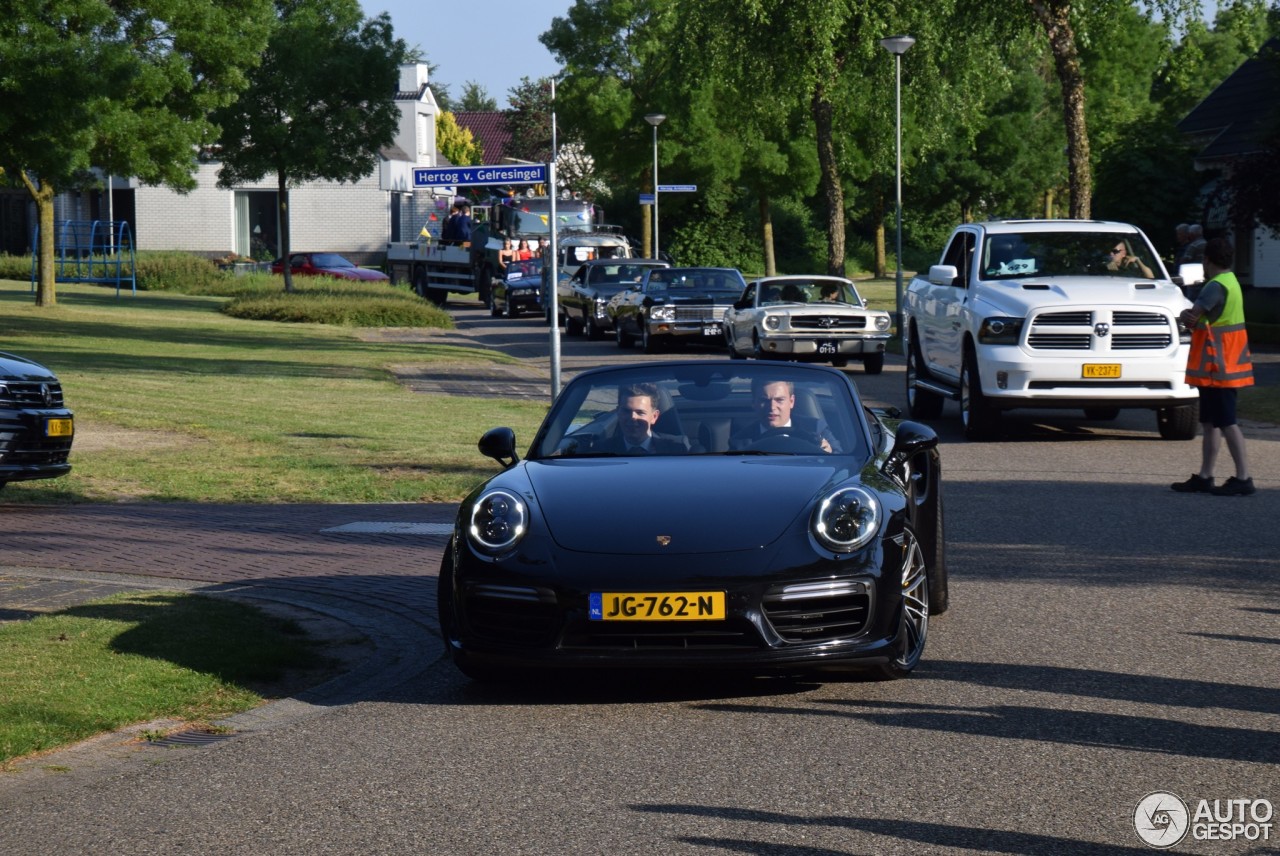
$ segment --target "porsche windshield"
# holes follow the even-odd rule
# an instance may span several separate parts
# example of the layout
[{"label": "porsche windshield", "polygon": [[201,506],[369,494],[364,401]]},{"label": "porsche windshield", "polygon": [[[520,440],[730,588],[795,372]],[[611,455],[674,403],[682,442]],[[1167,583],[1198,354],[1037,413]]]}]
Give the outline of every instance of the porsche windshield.
[{"label": "porsche windshield", "polygon": [[675,364],[667,366],[640,366],[585,373],[568,384],[544,424],[529,454],[533,458],[595,457],[653,455],[853,455],[864,459],[868,452],[865,430],[853,387],[839,374],[826,369],[748,364],[742,367]]}]

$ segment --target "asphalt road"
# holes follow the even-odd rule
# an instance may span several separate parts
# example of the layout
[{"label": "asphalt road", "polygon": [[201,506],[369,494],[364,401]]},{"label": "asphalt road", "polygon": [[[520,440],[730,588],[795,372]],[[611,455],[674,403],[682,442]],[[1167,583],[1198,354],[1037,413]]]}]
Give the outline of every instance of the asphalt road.
[{"label": "asphalt road", "polygon": [[[1110,854],[1152,852],[1135,833],[1134,809],[1152,791],[1176,794],[1195,812],[1199,801],[1280,800],[1280,428],[1246,424],[1258,494],[1247,499],[1181,495],[1167,489],[1197,466],[1198,444],[1159,441],[1150,413],[1123,414],[1112,423],[1091,423],[1070,413],[1013,417],[1005,441],[965,444],[952,403],[941,421],[953,608],[933,622],[924,662],[910,680],[890,682],[664,677],[498,689],[471,685],[442,660],[427,664],[400,684],[292,723],[90,774],[0,781],[0,853],[780,854],[784,856],[946,853]],[[476,309],[460,308],[458,342],[503,348],[528,360],[511,382],[538,387],[547,329],[537,321],[493,321]],[[1183,840],[1173,852],[1216,854],[1279,852],[1280,817],[1272,816],[1267,840]],[[874,403],[902,406],[902,364],[892,358],[880,377],[849,370]],[[642,355],[575,338],[564,342],[565,371]]]}]

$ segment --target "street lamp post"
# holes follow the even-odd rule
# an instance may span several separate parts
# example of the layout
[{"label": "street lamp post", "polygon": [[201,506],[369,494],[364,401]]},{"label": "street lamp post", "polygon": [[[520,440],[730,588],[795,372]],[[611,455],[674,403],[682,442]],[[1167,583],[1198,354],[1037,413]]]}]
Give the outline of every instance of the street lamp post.
[{"label": "street lamp post", "polygon": [[658,154],[657,137],[658,127],[666,118],[665,114],[657,113],[645,114],[645,119],[653,128],[653,257],[658,258],[659,254],[658,189]]},{"label": "street lamp post", "polygon": [[907,35],[898,35],[882,39],[879,44],[895,56],[895,106],[896,128],[896,251],[895,322],[899,337],[903,336],[902,324],[903,314],[902,228],[902,194],[901,181],[902,177],[901,110],[901,59],[903,54],[915,44],[916,39]]}]

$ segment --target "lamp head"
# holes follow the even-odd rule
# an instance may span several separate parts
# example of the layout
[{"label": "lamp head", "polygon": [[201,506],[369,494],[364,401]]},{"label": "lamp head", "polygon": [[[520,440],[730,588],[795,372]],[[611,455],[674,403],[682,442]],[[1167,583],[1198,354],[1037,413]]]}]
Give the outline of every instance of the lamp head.
[{"label": "lamp head", "polygon": [[893,54],[900,56],[903,54],[915,44],[916,40],[912,37],[908,35],[896,35],[880,40],[880,45]]},{"label": "lamp head", "polygon": [[655,127],[655,128],[663,122],[666,118],[665,114],[657,113],[653,113],[649,114],[646,114],[644,118],[646,122]]}]

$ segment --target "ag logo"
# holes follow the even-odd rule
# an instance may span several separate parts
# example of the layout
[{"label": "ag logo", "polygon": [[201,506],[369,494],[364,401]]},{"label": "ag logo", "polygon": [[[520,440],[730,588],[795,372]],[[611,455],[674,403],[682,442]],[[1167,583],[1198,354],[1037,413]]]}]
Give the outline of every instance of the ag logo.
[{"label": "ag logo", "polygon": [[1148,845],[1158,848],[1168,848],[1177,844],[1186,836],[1189,825],[1189,814],[1186,804],[1175,794],[1164,792],[1154,792],[1149,794],[1140,801],[1134,812],[1133,823],[1138,836]]}]

